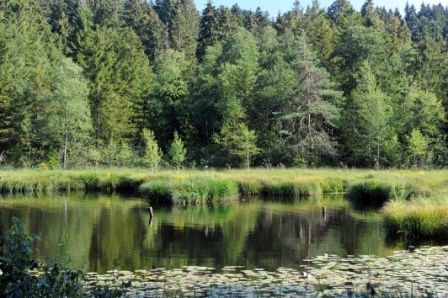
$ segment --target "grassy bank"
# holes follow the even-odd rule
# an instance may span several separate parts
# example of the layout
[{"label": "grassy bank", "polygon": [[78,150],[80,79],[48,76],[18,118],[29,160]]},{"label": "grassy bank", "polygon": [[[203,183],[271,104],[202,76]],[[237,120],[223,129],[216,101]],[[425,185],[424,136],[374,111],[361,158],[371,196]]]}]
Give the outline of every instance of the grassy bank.
[{"label": "grassy bank", "polygon": [[60,170],[49,171],[33,170],[10,170],[0,171],[0,193],[10,194],[19,193],[31,194],[40,193],[59,193],[76,191],[109,193],[114,192],[139,193],[146,197],[161,203],[203,203],[241,196],[264,196],[281,200],[293,200],[312,195],[331,194],[347,192],[350,199],[355,202],[362,204],[375,204],[379,206],[392,199],[399,198],[409,199],[418,196],[426,197],[448,193],[448,171],[381,171],[330,169],[266,169],[211,171],[169,171],[153,172],[142,169],[120,169],[93,169],[64,171]]},{"label": "grassy bank", "polygon": [[401,235],[407,240],[411,242],[416,240],[433,239],[448,239],[448,198],[447,196],[432,198],[416,198],[409,201],[395,200],[387,203],[383,209],[383,213],[385,218],[385,222],[388,232],[393,235]]},{"label": "grassy bank", "polygon": [[88,169],[67,171],[11,170],[0,171],[0,194],[37,194],[41,193],[94,192],[112,193],[117,192],[136,194],[148,199],[154,204],[166,204],[197,205],[236,199],[240,197],[262,196],[279,201],[292,201],[313,195],[346,193],[348,198],[360,207],[372,207],[379,208],[385,205],[382,211],[384,215],[387,229],[391,235],[401,234],[408,238],[433,238],[448,237],[448,170],[416,171],[409,170],[391,171],[349,170],[337,169],[266,169],[211,171],[169,171],[153,172],[142,169]]},{"label": "grassy bank", "polygon": [[194,176],[186,178],[167,177],[157,178],[152,181],[146,182],[139,186],[139,193],[156,204],[167,205],[179,204],[186,205],[195,204],[193,205],[203,204],[211,202],[216,202],[238,198],[239,195],[237,183],[226,179],[220,179],[210,176]]}]

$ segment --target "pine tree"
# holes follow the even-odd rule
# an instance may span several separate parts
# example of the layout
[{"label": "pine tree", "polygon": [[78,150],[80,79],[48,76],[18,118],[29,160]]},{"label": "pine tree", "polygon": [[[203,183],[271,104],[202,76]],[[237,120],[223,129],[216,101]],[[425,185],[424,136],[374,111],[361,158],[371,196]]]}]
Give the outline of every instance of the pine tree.
[{"label": "pine tree", "polygon": [[145,0],[126,0],[124,4],[125,15],[124,18],[126,24],[132,28],[139,37],[145,49],[145,52],[151,61],[155,61],[163,52],[168,46],[169,42],[165,35],[166,28],[153,8]]},{"label": "pine tree", "polygon": [[284,125],[282,132],[284,134],[297,162],[300,163],[304,162],[312,164],[321,163],[325,156],[330,157],[335,156],[336,152],[334,143],[331,134],[335,124],[335,119],[338,113],[337,106],[341,94],[337,91],[326,70],[320,67],[315,55],[309,47],[304,33],[298,39],[296,45],[298,49],[297,57],[295,62],[297,83],[294,89],[294,93],[281,117],[283,121]]},{"label": "pine tree", "polygon": [[77,60],[83,68],[85,74],[90,81],[90,103],[97,145],[106,145],[112,140],[119,143],[137,133],[144,125],[136,112],[141,112],[147,110],[146,102],[152,88],[152,71],[140,41],[133,31],[129,29],[118,29],[103,27],[93,30],[91,15],[86,9],[82,14],[83,25],[81,30],[78,34],[77,53]]},{"label": "pine tree", "polygon": [[191,60],[196,57],[198,35],[199,33],[199,17],[193,0],[180,0],[175,7],[174,17],[172,21],[172,31],[170,32],[171,40],[171,45],[173,49],[180,52],[184,52],[187,58]]},{"label": "pine tree", "polygon": [[53,71],[53,63],[56,64],[63,55],[55,46],[55,42],[52,38],[50,28],[37,2],[33,1],[2,1],[2,16],[0,20],[0,78],[2,82],[0,89],[0,146],[1,154],[6,156],[12,164],[31,166],[44,162],[48,158],[49,142],[44,136],[45,132],[43,129],[47,120],[48,110],[45,105],[47,97],[52,95]]},{"label": "pine tree", "polygon": [[156,80],[155,92],[157,96],[155,103],[156,114],[150,127],[156,131],[158,139],[160,140],[166,150],[172,137],[171,135],[173,131],[182,131],[181,122],[181,118],[186,98],[189,92],[189,68],[190,64],[187,60],[185,54],[169,49],[160,58],[155,66]]}]

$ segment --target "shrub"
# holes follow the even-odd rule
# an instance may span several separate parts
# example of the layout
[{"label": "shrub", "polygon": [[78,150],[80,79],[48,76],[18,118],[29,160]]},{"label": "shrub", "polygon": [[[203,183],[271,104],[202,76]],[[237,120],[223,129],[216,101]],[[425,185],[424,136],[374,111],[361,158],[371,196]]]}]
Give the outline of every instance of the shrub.
[{"label": "shrub", "polygon": [[[82,275],[80,271],[72,270],[67,269],[57,263],[41,266],[32,258],[34,246],[38,238],[34,236],[26,236],[23,226],[19,220],[15,218],[12,223],[12,227],[10,231],[1,236],[1,250],[0,265],[2,272],[0,276],[0,296],[5,297],[81,297],[83,288],[81,281]],[[40,273],[39,275],[33,274],[37,269]]]}]

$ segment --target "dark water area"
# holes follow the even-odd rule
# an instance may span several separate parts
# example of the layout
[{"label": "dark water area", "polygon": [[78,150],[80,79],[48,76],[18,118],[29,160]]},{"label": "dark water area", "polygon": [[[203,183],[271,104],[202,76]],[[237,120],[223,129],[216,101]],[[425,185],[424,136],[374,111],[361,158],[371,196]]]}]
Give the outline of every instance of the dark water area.
[{"label": "dark water area", "polygon": [[[26,197],[0,198],[0,220],[4,227],[8,228],[13,217],[23,219],[27,232],[41,236],[37,246],[36,256],[40,261],[66,260],[70,266],[84,270],[102,273],[112,269],[129,270],[147,269],[163,267],[169,269],[185,266],[206,266],[218,269],[228,266],[244,266],[249,269],[260,268],[275,270],[280,267],[296,268],[309,258],[327,254],[340,256],[355,255],[389,256],[395,250],[403,248],[399,241],[392,244],[387,241],[381,218],[378,213],[356,211],[341,197],[316,198],[294,203],[277,203],[267,200],[253,200],[246,202],[212,206],[164,209],[156,209],[151,222],[146,201],[118,196],[96,196],[69,195],[63,196],[32,198]],[[327,206],[327,214],[322,214],[322,206]]]}]

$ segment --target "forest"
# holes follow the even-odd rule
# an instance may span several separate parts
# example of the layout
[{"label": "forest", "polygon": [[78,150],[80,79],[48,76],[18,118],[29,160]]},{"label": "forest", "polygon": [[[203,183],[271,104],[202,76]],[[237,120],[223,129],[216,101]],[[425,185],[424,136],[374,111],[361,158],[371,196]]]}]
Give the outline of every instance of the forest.
[{"label": "forest", "polygon": [[216,6],[210,1],[200,12],[192,0],[4,0],[0,1],[0,167],[71,168],[105,166],[162,168],[201,167],[347,167],[380,168],[440,167],[448,165],[447,114],[448,104],[448,9],[442,5],[407,5],[404,12],[376,7],[372,0],[367,0],[359,12],[346,0],[337,0],[327,8],[321,7],[317,1],[305,8],[296,0],[289,11],[274,17],[259,9],[251,11],[233,7]]}]

